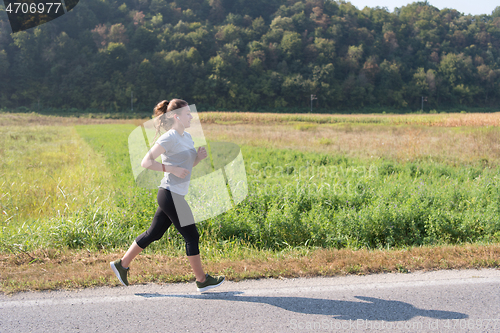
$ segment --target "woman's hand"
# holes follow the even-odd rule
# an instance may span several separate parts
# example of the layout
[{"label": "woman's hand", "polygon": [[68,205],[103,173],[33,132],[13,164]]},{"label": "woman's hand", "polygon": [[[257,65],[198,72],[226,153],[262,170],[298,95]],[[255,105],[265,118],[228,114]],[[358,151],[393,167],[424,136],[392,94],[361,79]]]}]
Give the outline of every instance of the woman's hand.
[{"label": "woman's hand", "polygon": [[186,169],[181,167],[176,167],[172,172],[174,175],[180,178],[185,178],[189,173],[190,172]]},{"label": "woman's hand", "polygon": [[207,152],[205,148],[206,147],[199,147],[197,153],[197,159],[200,161],[205,158],[207,157]]}]

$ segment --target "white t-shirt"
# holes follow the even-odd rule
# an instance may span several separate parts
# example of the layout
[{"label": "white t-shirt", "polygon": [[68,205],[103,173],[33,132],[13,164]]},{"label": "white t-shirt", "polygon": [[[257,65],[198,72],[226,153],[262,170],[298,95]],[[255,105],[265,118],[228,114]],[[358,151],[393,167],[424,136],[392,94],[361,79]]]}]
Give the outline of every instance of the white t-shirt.
[{"label": "white t-shirt", "polygon": [[167,189],[180,195],[186,195],[188,191],[193,165],[197,155],[197,151],[194,147],[194,142],[190,134],[184,130],[183,135],[181,135],[175,129],[171,129],[157,139],[156,143],[160,144],[166,151],[161,155],[163,164],[168,165],[173,165],[187,169],[190,173],[184,178],[179,178],[173,174],[166,171],[159,187]]}]

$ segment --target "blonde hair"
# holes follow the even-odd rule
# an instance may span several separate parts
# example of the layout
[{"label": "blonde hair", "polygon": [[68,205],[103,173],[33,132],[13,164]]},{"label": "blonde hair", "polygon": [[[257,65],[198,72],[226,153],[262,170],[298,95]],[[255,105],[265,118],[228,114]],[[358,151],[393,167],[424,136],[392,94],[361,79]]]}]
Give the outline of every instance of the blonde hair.
[{"label": "blonde hair", "polygon": [[154,124],[156,131],[155,137],[152,143],[156,142],[156,137],[160,135],[162,127],[166,131],[170,130],[174,123],[174,115],[181,115],[182,111],[182,108],[188,106],[188,104],[186,101],[179,99],[173,99],[169,101],[165,100],[160,102],[155,106],[153,115],[154,119]]}]

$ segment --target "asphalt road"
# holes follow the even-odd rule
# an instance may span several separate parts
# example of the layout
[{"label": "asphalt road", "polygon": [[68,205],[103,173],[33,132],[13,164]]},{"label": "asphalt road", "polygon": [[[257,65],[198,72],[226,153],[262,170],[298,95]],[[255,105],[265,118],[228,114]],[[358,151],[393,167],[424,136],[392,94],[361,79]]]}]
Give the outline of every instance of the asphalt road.
[{"label": "asphalt road", "polygon": [[481,270],[451,270],[402,274],[381,274],[324,278],[272,279],[251,280],[238,282],[227,281],[221,286],[203,294],[197,292],[194,283],[137,285],[126,287],[85,289],[77,291],[61,291],[29,293],[19,293],[12,296],[0,295],[0,332],[355,332],[359,331],[390,332],[500,332],[500,270],[485,269]]}]

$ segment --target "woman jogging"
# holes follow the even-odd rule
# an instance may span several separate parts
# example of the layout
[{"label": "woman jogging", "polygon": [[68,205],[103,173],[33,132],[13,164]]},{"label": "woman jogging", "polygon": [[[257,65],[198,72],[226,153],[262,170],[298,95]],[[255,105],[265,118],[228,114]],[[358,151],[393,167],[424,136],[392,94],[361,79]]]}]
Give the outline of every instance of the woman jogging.
[{"label": "woman jogging", "polygon": [[[154,110],[154,115],[159,124],[155,125],[158,136],[160,128],[169,129],[165,134],[161,135],[142,161],[141,166],[150,170],[163,171],[165,175],[158,189],[157,200],[159,206],[153,218],[152,223],[148,230],[138,236],[122,258],[110,263],[112,269],[122,284],[128,286],[128,276],[130,262],[151,243],[160,239],[172,223],[184,238],[186,246],[186,253],[196,278],[197,290],[201,292],[221,285],[226,278],[222,276],[213,277],[203,272],[198,244],[199,236],[192,213],[183,196],[187,195],[192,168],[208,155],[205,148],[201,146],[197,152],[190,134],[184,130],[189,127],[192,117],[187,102],[179,99],[174,99],[169,102],[165,100],[157,104]],[[154,161],[161,153],[162,163]],[[182,227],[179,219],[179,215],[183,220]]]}]

